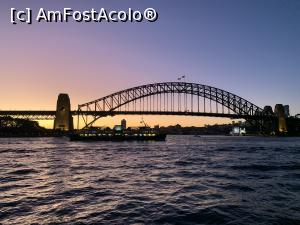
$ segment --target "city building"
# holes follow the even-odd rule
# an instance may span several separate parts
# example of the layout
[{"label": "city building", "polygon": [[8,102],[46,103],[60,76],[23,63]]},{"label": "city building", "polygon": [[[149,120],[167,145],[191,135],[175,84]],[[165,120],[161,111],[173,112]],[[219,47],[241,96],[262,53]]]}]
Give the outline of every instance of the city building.
[{"label": "city building", "polygon": [[121,122],[122,129],[125,130],[127,128],[126,124],[126,120],[124,119],[122,119]]},{"label": "city building", "polygon": [[122,125],[115,125],[113,129],[113,130],[118,131],[122,131],[123,129]]},{"label": "city building", "polygon": [[246,128],[244,128],[237,126],[235,126],[231,129],[233,130],[230,132],[231,135],[236,136],[245,135],[246,133]]},{"label": "city building", "polygon": [[289,105],[285,105],[283,106],[284,108],[284,113],[286,118],[288,118],[290,115]]}]

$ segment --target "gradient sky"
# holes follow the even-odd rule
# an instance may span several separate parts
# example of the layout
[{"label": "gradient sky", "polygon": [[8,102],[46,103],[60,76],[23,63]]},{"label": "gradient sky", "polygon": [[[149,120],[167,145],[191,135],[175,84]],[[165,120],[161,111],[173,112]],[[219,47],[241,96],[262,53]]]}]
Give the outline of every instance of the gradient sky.
[{"label": "gradient sky", "polygon": [[[0,97],[0,109],[55,109],[56,100],[58,93],[69,93],[74,110],[78,105],[126,88],[149,83],[169,81],[174,81],[183,74],[187,76],[186,81],[210,85],[229,91],[242,97],[261,107],[278,103],[289,104],[292,115],[300,112],[300,0],[227,0],[192,0],[188,1],[160,0],[147,1],[143,0],[114,1],[88,0],[44,1],[0,0],[0,22],[1,30],[0,47],[0,72],[1,80]],[[41,7],[51,10],[57,10],[68,7],[78,10],[100,9],[101,7],[118,10],[130,8],[136,9],[155,8],[159,14],[159,20],[153,23],[40,23],[11,25],[10,20],[10,7],[21,9],[29,7],[35,11]],[[179,121],[184,125],[200,125],[222,121],[214,118],[161,117],[160,119],[149,117],[149,123],[160,122],[175,124]],[[105,119],[101,124],[112,123]],[[138,120],[133,116],[132,121]]]}]

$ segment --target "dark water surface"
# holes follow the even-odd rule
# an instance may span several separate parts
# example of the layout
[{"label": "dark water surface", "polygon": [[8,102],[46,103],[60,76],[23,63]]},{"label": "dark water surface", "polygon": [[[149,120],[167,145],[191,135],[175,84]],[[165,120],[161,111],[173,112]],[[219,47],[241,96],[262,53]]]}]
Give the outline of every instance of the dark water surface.
[{"label": "dark water surface", "polygon": [[166,142],[150,142],[114,143],[110,142],[88,143],[74,143],[62,138],[0,139],[0,223],[5,224],[244,224],[300,224],[300,138],[225,137],[207,136],[202,137],[184,136],[168,136]]}]

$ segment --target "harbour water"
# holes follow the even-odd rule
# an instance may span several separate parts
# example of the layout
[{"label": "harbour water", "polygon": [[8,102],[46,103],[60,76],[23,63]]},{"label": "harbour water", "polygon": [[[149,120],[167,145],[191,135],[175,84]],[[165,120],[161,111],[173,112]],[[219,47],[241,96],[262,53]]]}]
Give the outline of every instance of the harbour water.
[{"label": "harbour water", "polygon": [[249,224],[300,224],[300,138],[200,136],[168,136],[166,142],[101,142],[89,143],[71,142],[63,138],[0,138],[0,224],[197,224],[239,224],[244,225]]}]

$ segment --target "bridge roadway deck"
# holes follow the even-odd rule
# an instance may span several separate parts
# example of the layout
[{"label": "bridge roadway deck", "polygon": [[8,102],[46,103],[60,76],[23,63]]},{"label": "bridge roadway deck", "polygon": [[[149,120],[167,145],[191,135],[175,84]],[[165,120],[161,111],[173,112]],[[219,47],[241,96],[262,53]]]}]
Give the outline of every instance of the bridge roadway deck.
[{"label": "bridge roadway deck", "polygon": [[[197,112],[182,112],[160,111],[79,111],[79,115],[102,117],[120,115],[167,115],[190,116],[196,116],[215,117],[219,117],[237,119],[258,119],[273,118],[273,116],[263,116],[259,115],[255,116],[249,115],[243,115],[223,113],[219,113]],[[55,118],[56,111],[48,110],[9,110],[0,110],[0,116],[10,116],[16,118],[28,119],[35,120],[51,120]],[[78,115],[78,111],[71,111],[72,115],[74,116]]]}]

